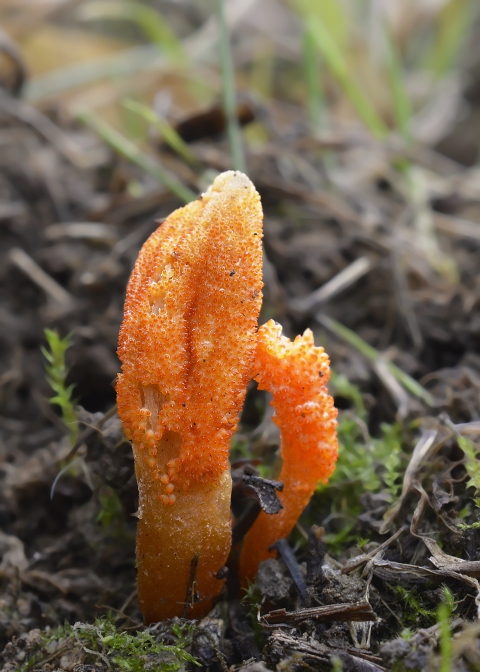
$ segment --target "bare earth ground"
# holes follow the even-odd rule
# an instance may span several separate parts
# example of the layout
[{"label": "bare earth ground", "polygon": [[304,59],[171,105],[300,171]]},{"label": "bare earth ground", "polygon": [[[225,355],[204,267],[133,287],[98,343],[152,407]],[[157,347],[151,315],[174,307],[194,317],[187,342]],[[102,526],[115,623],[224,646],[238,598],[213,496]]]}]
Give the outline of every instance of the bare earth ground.
[{"label": "bare earth ground", "polygon": [[[134,552],[136,490],[130,446],[123,441],[117,416],[103,417],[115,404],[113,382],[119,367],[115,352],[126,283],[139,248],[156,223],[181,204],[143,172],[117,157],[85,127],[64,121],[54,108],[40,115],[18,99],[1,94],[0,105],[0,649],[4,670],[174,669],[194,666],[178,657],[185,647],[201,665],[217,671],[249,662],[249,669],[426,670],[440,670],[441,642],[452,645],[456,670],[479,670],[480,535],[473,483],[480,485],[475,447],[480,431],[480,171],[424,145],[406,149],[394,141],[376,142],[358,128],[312,140],[296,108],[248,103],[270,128],[272,141],[248,157],[248,173],[260,192],[265,212],[265,319],[275,317],[290,337],[310,326],[331,357],[334,374],[331,389],[339,409],[343,457],[332,483],[318,493],[280,557],[264,566],[246,600],[240,603],[235,593],[225,597],[211,617],[194,627],[178,624],[150,629],[151,642],[133,663],[118,643],[107,645],[113,626],[137,639],[144,631],[136,603]],[[71,449],[68,434],[49,398],[42,353],[44,326],[74,335],[67,357],[78,403],[79,445],[73,460],[66,461]],[[247,463],[271,465],[278,442],[263,396],[251,389],[233,454],[237,479],[234,504],[237,516],[247,505],[241,476]],[[204,169],[220,171],[231,167],[224,136],[200,138],[190,146]],[[161,146],[160,158],[196,192],[207,185]],[[461,436],[474,455],[466,469]],[[420,384],[419,388],[390,368],[390,362]],[[154,650],[152,642],[175,646],[175,650]],[[352,333],[376,349],[368,352]],[[261,603],[262,620],[258,624],[256,605]],[[444,619],[437,610],[442,602],[447,610]],[[67,464],[53,491],[51,484]]]}]

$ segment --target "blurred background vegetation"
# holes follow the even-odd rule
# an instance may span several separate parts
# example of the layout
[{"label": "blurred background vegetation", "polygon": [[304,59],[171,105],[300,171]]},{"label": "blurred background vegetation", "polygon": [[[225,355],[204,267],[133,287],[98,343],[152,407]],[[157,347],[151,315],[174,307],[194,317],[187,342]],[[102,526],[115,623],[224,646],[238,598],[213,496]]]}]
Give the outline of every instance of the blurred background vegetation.
[{"label": "blurred background vegetation", "polygon": [[[473,0],[0,0],[0,476],[0,524],[22,548],[23,607],[18,608],[18,572],[1,585],[9,611],[0,613],[0,644],[34,627],[92,620],[111,606],[126,623],[140,619],[135,601],[134,518],[137,494],[130,446],[124,443],[115,408],[116,347],[127,281],[140,246],[163,217],[207,188],[216,173],[232,168],[245,169],[260,192],[265,213],[264,302],[261,319],[276,318],[290,337],[312,326],[317,343],[324,343],[333,363],[330,390],[339,409],[340,459],[330,483],[320,489],[291,539],[301,560],[310,523],[323,525],[328,551],[341,561],[384,542],[386,533],[397,531],[384,559],[395,563],[393,578],[375,577],[382,602],[373,604],[381,619],[374,633],[378,640],[439,621],[448,644],[450,611],[437,612],[439,603],[449,603],[444,590],[405,589],[402,574],[412,565],[434,577],[427,555],[435,537],[451,563],[459,559],[480,563],[479,453],[480,413],[480,2]],[[276,467],[279,442],[266,399],[251,389],[232,448],[233,472],[251,458],[263,476]],[[471,619],[477,610],[469,582],[455,585],[456,614]],[[239,653],[227,660],[231,666],[250,656],[239,638]],[[472,651],[466,638],[457,640],[456,657]],[[480,645],[471,668],[480,669]],[[72,442],[80,449],[70,465]],[[346,600],[336,591],[332,603]],[[384,661],[396,658],[385,648]]]},{"label": "blurred background vegetation", "polygon": [[[125,102],[130,99],[151,107],[160,120],[172,125],[194,112],[216,104],[222,99],[222,30],[229,33],[234,58],[236,87],[240,97],[260,105],[275,101],[279,126],[292,121],[293,110],[298,123],[308,123],[314,135],[365,128],[379,139],[394,131],[406,142],[421,141],[470,166],[477,161],[480,139],[480,39],[479,6],[475,0],[234,0],[224,3],[224,25],[220,17],[222,3],[209,0],[1,0],[0,25],[16,41],[28,79],[21,95],[25,100],[42,106],[61,100],[64,112],[74,115],[88,107],[127,136],[147,145],[152,131],[151,119],[146,123],[146,111]],[[259,116],[245,128],[243,137],[249,148],[258,148],[271,140],[271,131]],[[223,81],[228,89],[231,71],[223,72]],[[156,123],[157,133],[165,137],[166,127]],[[6,79],[10,63],[2,63]]]}]

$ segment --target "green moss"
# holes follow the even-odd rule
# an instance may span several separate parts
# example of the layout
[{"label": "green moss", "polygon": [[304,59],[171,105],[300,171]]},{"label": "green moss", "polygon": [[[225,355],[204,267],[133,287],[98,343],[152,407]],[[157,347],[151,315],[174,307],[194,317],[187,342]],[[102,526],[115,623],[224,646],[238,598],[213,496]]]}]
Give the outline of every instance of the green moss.
[{"label": "green moss", "polygon": [[338,424],[339,454],[336,469],[326,486],[320,485],[317,491],[320,503],[330,506],[331,518],[342,519],[337,531],[326,535],[330,550],[341,550],[342,546],[352,541],[358,542],[358,535],[354,534],[353,530],[362,511],[361,496],[368,491],[374,494],[382,492],[392,503],[398,495],[407,463],[407,456],[404,451],[402,445],[405,440],[402,427],[397,423],[391,424],[383,423],[380,428],[381,433],[378,439],[370,436],[367,424],[367,413],[360,390],[349,382],[344,376],[332,374],[331,392],[336,396],[349,400],[352,406],[351,410],[340,412]]},{"label": "green moss", "polygon": [[82,624],[78,623],[73,626],[73,633],[76,639],[93,652],[91,655],[114,665],[118,669],[130,672],[143,672],[146,668],[156,672],[172,672],[185,669],[186,662],[200,665],[193,656],[184,649],[188,640],[186,627],[181,625],[172,625],[172,630],[178,640],[175,645],[159,643],[150,631],[141,631],[134,633],[118,630],[112,622],[103,619],[95,621],[95,625]]},{"label": "green moss", "polygon": [[[171,623],[166,634],[144,630],[129,632],[120,629],[107,617],[96,620],[94,624],[78,623],[72,626],[68,624],[58,629],[53,633],[42,633],[42,647],[31,651],[27,662],[20,668],[20,672],[25,672],[57,658],[69,651],[77,650],[86,656],[84,664],[96,664],[101,669],[119,670],[129,672],[142,672],[146,670],[153,672],[181,672],[192,665],[201,665],[189,652],[193,632],[195,627],[194,623]],[[165,643],[162,638],[168,638],[169,643]]]},{"label": "green moss", "polygon": [[116,492],[111,488],[105,487],[99,496],[100,505],[101,507],[99,513],[97,514],[96,521],[101,524],[104,529],[113,530],[117,533],[122,533],[124,528],[125,516],[122,505]]},{"label": "green moss", "polygon": [[403,614],[405,626],[409,624],[418,628],[419,622],[423,620],[425,625],[431,625],[436,619],[436,611],[426,607],[422,600],[421,594],[412,589],[413,590],[406,590],[403,586],[398,585],[394,586],[394,591],[397,597],[402,601],[405,607]]},{"label": "green moss", "polygon": [[262,649],[265,644],[266,636],[265,630],[260,624],[258,620],[259,611],[262,601],[262,597],[254,582],[248,581],[248,587],[242,589],[245,593],[241,601],[243,605],[248,608],[248,612],[247,619],[252,628],[255,640],[259,648]]}]

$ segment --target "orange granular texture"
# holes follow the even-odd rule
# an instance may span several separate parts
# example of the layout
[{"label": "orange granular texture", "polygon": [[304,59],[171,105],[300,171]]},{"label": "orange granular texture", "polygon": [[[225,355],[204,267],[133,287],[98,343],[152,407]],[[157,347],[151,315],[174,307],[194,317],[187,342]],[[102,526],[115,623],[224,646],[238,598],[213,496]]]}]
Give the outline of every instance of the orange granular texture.
[{"label": "orange granular texture", "polygon": [[124,320],[120,332],[118,353],[123,365],[117,384],[118,411],[128,438],[133,442],[136,458],[148,464],[153,478],[158,479],[158,495],[165,504],[173,504],[179,490],[188,490],[190,482],[214,482],[228,467],[229,441],[236,428],[249,380],[255,350],[257,321],[262,299],[262,214],[259,196],[249,179],[241,173],[229,171],[220,175],[202,198],[174,212],[149,238],[140,252],[127,289]]},{"label": "orange granular texture", "polygon": [[146,622],[150,623],[180,615],[199,619],[208,613],[225,580],[218,577],[231,548],[231,479],[228,462],[229,444],[241,411],[255,355],[257,322],[262,298],[262,213],[259,195],[247,177],[239,172],[228,172],[218,176],[203,198],[174,212],[147,241],[140,252],[128,286],[118,352],[123,367],[117,383],[118,411],[128,439],[132,440],[139,493],[139,505],[136,552],[138,573],[138,602]]},{"label": "orange granular texture", "polygon": [[293,342],[283,336],[281,326],[271,320],[259,329],[257,349],[253,372],[253,376],[261,390],[268,390],[273,394],[272,404],[275,409],[274,421],[281,429],[281,452],[283,463],[279,479],[285,485],[279,496],[284,508],[276,515],[268,515],[262,511],[246,536],[242,551],[240,570],[243,580],[254,578],[260,562],[277,554],[268,551],[269,547],[281,538],[288,536],[311,497],[319,482],[326,483],[334,470],[338,452],[336,410],[326,388],[330,375],[329,358],[322,347],[315,347],[312,333],[309,329],[301,336],[297,336]]}]

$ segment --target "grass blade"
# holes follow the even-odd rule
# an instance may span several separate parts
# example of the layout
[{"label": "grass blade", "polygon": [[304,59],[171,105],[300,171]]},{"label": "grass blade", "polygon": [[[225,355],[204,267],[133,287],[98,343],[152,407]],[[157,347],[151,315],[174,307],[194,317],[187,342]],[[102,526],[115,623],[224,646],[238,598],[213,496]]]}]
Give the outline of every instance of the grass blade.
[{"label": "grass blade", "polygon": [[441,77],[445,75],[454,67],[457,56],[462,44],[466,44],[466,36],[469,31],[469,27],[475,26],[475,12],[479,13],[476,1],[466,0],[451,0],[441,10],[437,19],[437,30],[432,47],[427,56],[427,67],[431,68],[437,77]]},{"label": "grass blade", "polygon": [[196,157],[188,146],[172,126],[166,120],[162,118],[151,108],[143,104],[131,99],[127,99],[123,104],[125,108],[141,116],[143,119],[157,128],[161,134],[163,140],[181,157],[188,163],[192,165],[199,164]]},{"label": "grass blade", "polygon": [[97,132],[101,138],[120,154],[131,161],[151,175],[166,187],[184,203],[188,203],[197,198],[196,194],[183,184],[173,175],[147,154],[144,153],[141,149],[106,122],[89,110],[83,110],[77,113],[77,118]]},{"label": "grass blade", "polygon": [[386,54],[386,66],[391,88],[393,107],[397,128],[407,143],[411,140],[410,125],[410,121],[412,114],[412,110],[409,97],[405,87],[402,69],[402,65],[398,51],[392,35],[387,25],[384,25],[385,46]]},{"label": "grass blade", "polygon": [[60,408],[63,422],[67,428],[72,446],[75,444],[78,434],[78,427],[77,414],[75,408],[75,401],[73,397],[73,391],[74,385],[67,385],[66,381],[69,371],[66,362],[66,352],[71,347],[73,335],[69,334],[62,339],[57,331],[45,328],[44,333],[47,343],[47,347],[41,346],[41,350],[45,360],[46,379],[52,390],[55,394],[49,398],[49,403],[56,405]]},{"label": "grass blade", "polygon": [[321,130],[324,122],[326,112],[325,103],[321,86],[320,75],[320,64],[313,37],[309,29],[305,27],[303,38],[303,67],[308,97],[307,104],[311,127],[314,134]]},{"label": "grass blade", "polygon": [[78,87],[87,86],[106,78],[126,78],[142,71],[149,71],[160,67],[165,63],[166,59],[164,55],[160,54],[155,45],[148,44],[126,49],[108,56],[84,62],[78,62],[48,72],[43,75],[33,76],[23,89],[22,98],[29,102],[34,102],[58,95]]},{"label": "grass blade", "polygon": [[[354,347],[367,358],[373,362],[381,358],[381,353],[367,343],[363,339],[341,323],[323,314],[320,314],[315,317],[320,323],[332,332]],[[409,392],[416,397],[421,399],[429,406],[433,406],[434,402],[433,398],[429,392],[414,379],[391,362],[387,361],[386,364],[390,372],[401,385]]]},{"label": "grass blade", "polygon": [[217,15],[219,27],[219,45],[223,90],[223,100],[224,112],[227,122],[227,129],[234,169],[245,172],[246,168],[240,126],[238,121],[235,88],[235,80],[233,62],[228,29],[225,16],[224,0],[217,0]]},{"label": "grass blade", "polygon": [[409,200],[413,209],[414,244],[421,253],[427,260],[430,266],[437,274],[445,279],[452,285],[458,285],[460,278],[460,273],[454,257],[443,252],[440,246],[434,223],[432,207],[430,203],[428,175],[417,166],[411,165],[405,173]]},{"label": "grass blade", "polygon": [[378,138],[384,138],[388,133],[388,129],[369,101],[357,85],[339,48],[321,21],[316,16],[309,16],[304,18],[311,33],[314,43],[321,54],[330,70],[355,108],[358,114],[372,134]]},{"label": "grass blade", "polygon": [[136,23],[149,39],[173,59],[180,60],[184,57],[183,50],[180,42],[158,11],[140,2],[129,0],[92,0],[81,5],[78,11],[78,15],[81,20],[120,19]]}]

